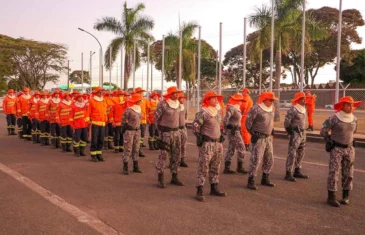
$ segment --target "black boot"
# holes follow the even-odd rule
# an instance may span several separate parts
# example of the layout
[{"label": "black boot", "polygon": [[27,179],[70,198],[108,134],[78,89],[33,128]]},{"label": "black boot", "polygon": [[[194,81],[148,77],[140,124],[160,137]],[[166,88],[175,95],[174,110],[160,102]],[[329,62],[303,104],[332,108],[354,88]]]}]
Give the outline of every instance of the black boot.
[{"label": "black boot", "polygon": [[295,168],[295,171],[293,175],[295,178],[308,179],[309,177],[308,176],[301,173],[301,169],[299,168]]},{"label": "black boot", "polygon": [[249,173],[243,168],[243,162],[238,162],[237,169],[237,173],[245,174]]},{"label": "black boot", "polygon": [[54,150],[56,147],[56,139],[52,138],[51,141],[51,146]]},{"label": "black boot", "polygon": [[313,131],[313,126],[309,126],[306,130],[307,131]]},{"label": "black boot", "polygon": [[171,185],[172,184],[179,186],[184,186],[184,183],[179,180],[178,178],[178,174],[176,173],[172,173]]},{"label": "black boot", "polygon": [[112,141],[108,141],[108,149],[114,149],[114,147]]},{"label": "black boot", "polygon": [[218,188],[218,183],[213,183],[215,184],[211,184],[211,188],[210,195],[222,197],[226,197],[228,195],[224,192],[221,192]]},{"label": "black boot", "polygon": [[236,172],[230,169],[231,163],[230,161],[226,161],[225,163],[225,167],[223,173],[224,174],[236,174]]},{"label": "black boot", "polygon": [[32,134],[32,142],[33,144],[37,144],[37,135],[36,134]]},{"label": "black boot", "polygon": [[114,148],[114,153],[119,153],[120,151],[120,149],[118,148]]},{"label": "black boot", "polygon": [[286,175],[284,179],[288,181],[295,182],[296,182],[296,180],[293,176],[290,171],[286,171]]},{"label": "black boot", "polygon": [[49,138],[50,137],[45,137],[44,140],[46,146],[49,146],[50,145]]},{"label": "black boot", "polygon": [[73,147],[73,151],[74,151],[76,157],[80,157],[80,148],[78,147]]},{"label": "black boot", "polygon": [[149,139],[148,141],[149,149],[151,150],[155,150],[154,146],[153,141]]},{"label": "black boot", "polygon": [[349,190],[343,190],[343,199],[339,202],[344,205],[348,205],[350,204],[349,195]]},{"label": "black boot", "polygon": [[340,203],[336,200],[336,196],[334,191],[328,191],[328,196],[327,203],[332,206],[335,207],[340,207]]},{"label": "black boot", "polygon": [[98,160],[96,156],[97,155],[91,155],[91,161],[94,162],[98,162]]},{"label": "black boot", "polygon": [[23,132],[18,130],[18,135],[19,139],[22,139],[23,138],[22,133]]},{"label": "black boot", "polygon": [[142,173],[144,172],[140,170],[138,163],[138,161],[133,161],[133,172],[138,173]]},{"label": "black boot", "polygon": [[255,183],[254,178],[254,176],[250,176],[248,179],[247,189],[248,188],[252,190],[257,190],[258,188]]},{"label": "black boot", "polygon": [[123,174],[125,175],[129,175],[128,166],[128,162],[124,162],[123,165]]},{"label": "black boot", "polygon": [[97,154],[96,156],[97,160],[101,162],[105,161],[101,154]]},{"label": "black boot", "polygon": [[124,152],[124,146],[120,146],[119,151],[120,152]]},{"label": "black boot", "polygon": [[40,143],[41,139],[40,135],[38,134],[36,135],[37,143]]},{"label": "black boot", "polygon": [[197,186],[197,192],[196,199],[199,201],[204,202],[205,200],[205,198],[203,192],[203,186],[199,186],[198,188]]},{"label": "black boot", "polygon": [[164,178],[164,174],[163,173],[159,173],[158,176],[158,182],[157,186],[160,188],[165,188]]},{"label": "black boot", "polygon": [[66,146],[66,151],[68,152],[72,152],[71,148],[71,144],[69,143],[67,143]]},{"label": "black boot", "polygon": [[82,146],[80,148],[80,156],[86,156],[85,152],[85,148],[86,147]]},{"label": "black boot", "polygon": [[139,157],[147,157],[141,152],[143,151],[139,150]]},{"label": "black boot", "polygon": [[67,148],[66,144],[61,144],[63,154],[64,153],[68,151],[66,150]]},{"label": "black boot", "polygon": [[60,148],[61,146],[60,139],[58,138],[55,139],[56,145],[56,149]]},{"label": "black boot", "polygon": [[43,136],[40,140],[40,142],[41,146],[45,146],[45,138]]},{"label": "black boot", "polygon": [[275,187],[275,184],[271,183],[269,179],[269,174],[267,174],[263,173],[261,183],[261,185],[272,187]]},{"label": "black boot", "polygon": [[180,167],[186,167],[187,169],[188,166],[185,161],[185,158],[181,158]]}]

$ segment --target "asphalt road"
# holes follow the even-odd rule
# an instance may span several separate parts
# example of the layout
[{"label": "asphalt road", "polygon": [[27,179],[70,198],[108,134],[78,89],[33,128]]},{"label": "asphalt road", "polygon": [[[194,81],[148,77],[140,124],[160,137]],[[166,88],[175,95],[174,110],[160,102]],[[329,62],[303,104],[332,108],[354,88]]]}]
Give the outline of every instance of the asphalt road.
[{"label": "asphalt road", "polygon": [[[194,199],[196,193],[195,184],[198,151],[190,134],[188,148],[188,160],[189,168],[181,169],[180,178],[187,186],[180,187],[167,184],[167,189],[160,189],[156,187],[157,176],[154,169],[154,165],[158,152],[143,149],[147,157],[139,160],[143,174],[133,174],[126,176],[121,174],[121,155],[109,151],[104,154],[106,161],[102,163],[91,163],[88,157],[76,158],[70,153],[64,154],[59,150],[55,150],[19,140],[16,136],[6,137],[4,116],[0,113],[0,163],[23,175],[82,211],[98,219],[121,234],[312,234],[364,234],[365,228],[365,161],[364,157],[365,149],[357,148],[356,168],[354,182],[354,189],[351,193],[351,205],[332,208],[326,204],[327,193],[326,188],[328,154],[324,150],[323,144],[308,143],[303,172],[310,175],[310,179],[292,183],[283,180],[285,170],[284,166],[287,150],[287,141],[282,139],[274,139],[275,166],[270,178],[277,184],[275,188],[259,187],[258,191],[246,190],[247,176],[241,175],[220,175],[220,188],[229,194],[226,198],[209,197],[209,185],[205,186],[206,203],[199,202]],[[35,192],[10,176],[0,171],[0,234],[101,234],[87,224]],[[170,174],[166,173],[166,181],[170,180]],[[249,160],[244,164],[247,169]]]}]

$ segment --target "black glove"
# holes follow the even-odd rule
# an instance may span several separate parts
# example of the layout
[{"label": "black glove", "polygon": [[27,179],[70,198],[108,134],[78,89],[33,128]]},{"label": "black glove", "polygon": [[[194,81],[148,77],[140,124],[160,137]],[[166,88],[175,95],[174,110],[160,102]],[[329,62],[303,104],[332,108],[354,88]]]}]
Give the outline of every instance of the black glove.
[{"label": "black glove", "polygon": [[198,147],[202,147],[202,146],[204,142],[203,139],[203,137],[199,132],[196,136],[196,142]]},{"label": "black glove", "polygon": [[328,142],[326,142],[325,148],[326,152],[331,152],[331,151],[334,147],[334,145],[332,141]]},{"label": "black glove", "polygon": [[257,135],[253,134],[251,137],[251,143],[256,144],[259,138]]},{"label": "black glove", "polygon": [[223,143],[225,140],[224,135],[221,134],[219,141],[221,143]]},{"label": "black glove", "polygon": [[226,129],[231,129],[229,130],[233,129],[233,125],[232,124],[228,124],[226,127]]},{"label": "black glove", "polygon": [[286,130],[286,131],[289,135],[293,135],[294,133],[293,129],[289,127],[284,129]]},{"label": "black glove", "polygon": [[158,149],[168,151],[166,152],[170,152],[170,148],[168,144],[169,143],[163,142],[161,138],[157,138],[156,142],[158,147]]}]

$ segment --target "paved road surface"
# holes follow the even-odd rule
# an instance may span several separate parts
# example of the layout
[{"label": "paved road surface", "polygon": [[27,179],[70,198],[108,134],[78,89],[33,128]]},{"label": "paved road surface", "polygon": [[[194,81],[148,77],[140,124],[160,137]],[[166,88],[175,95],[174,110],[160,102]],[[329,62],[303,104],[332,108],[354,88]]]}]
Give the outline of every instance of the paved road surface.
[{"label": "paved road surface", "polygon": [[[100,163],[89,162],[89,158],[76,158],[71,154],[64,154],[49,147],[43,147],[19,140],[16,136],[7,137],[4,128],[0,128],[0,144],[1,148],[0,163],[18,173],[57,196],[99,221],[101,225],[123,234],[310,234],[364,234],[365,228],[365,168],[364,149],[357,149],[357,155],[354,190],[351,195],[351,205],[338,208],[331,208],[325,202],[327,194],[326,185],[328,155],[323,149],[323,144],[308,143],[306,162],[303,170],[310,175],[310,179],[292,183],[283,180],[285,160],[287,149],[287,141],[275,138],[275,166],[270,178],[278,185],[274,188],[259,187],[258,191],[246,190],[247,176],[239,175],[221,175],[220,187],[228,193],[227,198],[218,198],[209,196],[208,184],[205,188],[206,202],[202,203],[195,200],[195,177],[197,165],[197,149],[193,144],[194,138],[189,135],[188,156],[189,168],[181,170],[180,176],[187,186],[179,187],[168,184],[166,189],[160,189],[155,186],[157,177],[154,170],[154,164],[158,153],[144,150],[147,157],[139,160],[144,174],[121,175],[121,155],[110,151],[105,154],[106,162]],[[64,207],[50,201],[14,178],[0,171],[0,234],[101,234],[94,227],[90,226],[90,221],[67,211]],[[0,117],[0,126],[5,126],[3,113]],[[171,174],[166,174],[167,181]],[[249,164],[246,160],[245,167]]]}]

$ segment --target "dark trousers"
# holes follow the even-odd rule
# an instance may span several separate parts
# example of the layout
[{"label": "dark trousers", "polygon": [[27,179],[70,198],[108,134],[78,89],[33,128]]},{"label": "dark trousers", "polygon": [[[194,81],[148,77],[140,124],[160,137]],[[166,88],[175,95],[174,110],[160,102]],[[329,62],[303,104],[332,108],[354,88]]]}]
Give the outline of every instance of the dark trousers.
[{"label": "dark trousers", "polygon": [[6,115],[7,127],[9,129],[15,129],[16,118],[14,114],[8,114]]},{"label": "dark trousers", "polygon": [[112,123],[108,123],[107,126],[107,136],[104,137],[107,138],[107,141],[112,142],[113,142],[114,131],[114,127],[113,127]]},{"label": "dark trousers", "polygon": [[81,147],[85,147],[87,143],[88,135],[88,128],[77,128],[79,129],[75,129],[73,137],[73,147],[76,148]]},{"label": "dark trousers", "polygon": [[43,122],[42,120],[39,124],[40,133],[40,137],[43,139],[49,138],[50,126],[49,121],[45,120]]},{"label": "dark trousers", "polygon": [[116,126],[114,129],[114,148],[117,149],[123,149],[123,140],[122,127],[120,126]]},{"label": "dark trousers", "polygon": [[18,131],[18,132],[22,132],[23,128],[22,123],[22,118],[17,118],[16,123],[17,123]]},{"label": "dark trousers", "polygon": [[38,120],[33,118],[32,121],[32,127],[31,134],[34,135],[40,134],[39,131],[40,127],[39,129],[39,122]]},{"label": "dark trousers", "polygon": [[73,133],[73,131],[70,125],[66,125],[68,126],[62,126],[60,129],[60,136],[61,144],[67,144],[71,145],[72,141]]},{"label": "dark trousers", "polygon": [[147,128],[147,124],[140,124],[141,134],[141,138],[142,140],[145,136],[145,133]]},{"label": "dark trousers", "polygon": [[149,134],[150,138],[153,138],[158,136],[158,132],[155,124],[150,124],[149,127]]},{"label": "dark trousers", "polygon": [[92,137],[91,140],[90,151],[91,155],[101,155],[102,153],[103,144],[105,135],[105,127],[102,126],[98,126],[93,124],[91,128],[91,133]]},{"label": "dark trousers", "polygon": [[52,139],[58,139],[60,136],[60,125],[57,123],[52,123],[50,124],[51,128],[51,135]]},{"label": "dark trousers", "polygon": [[32,124],[29,118],[27,117],[29,116],[24,116],[22,117],[22,121],[23,131],[22,129],[23,138],[31,138],[32,126]]}]

